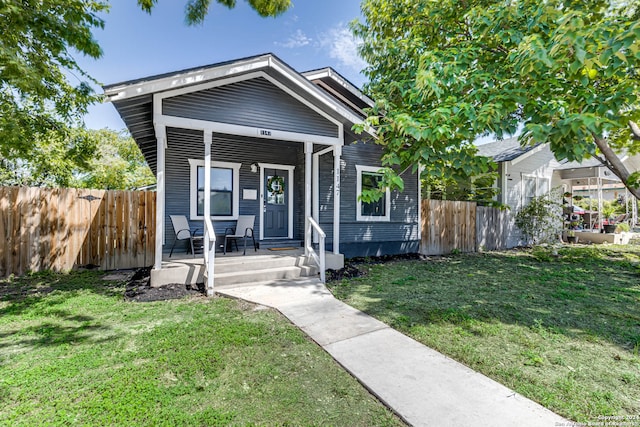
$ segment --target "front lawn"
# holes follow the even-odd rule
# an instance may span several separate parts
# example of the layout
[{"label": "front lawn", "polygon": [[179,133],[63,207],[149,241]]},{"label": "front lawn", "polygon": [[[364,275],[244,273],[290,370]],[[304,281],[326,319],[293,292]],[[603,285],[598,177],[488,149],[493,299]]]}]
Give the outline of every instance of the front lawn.
[{"label": "front lawn", "polygon": [[583,422],[597,422],[599,416],[617,415],[636,423],[640,410],[640,246],[565,247],[556,258],[544,249],[461,255],[418,261],[393,262],[379,265],[360,265],[368,274],[364,277],[329,283],[334,294],[345,302],[375,317],[419,341],[475,369],[568,418]]},{"label": "front lawn", "polygon": [[45,425],[119,425],[123,426],[190,425],[206,426],[219,425],[403,425],[400,421],[370,395],[320,348],[276,312],[240,302],[221,298],[196,298],[150,303],[124,302],[124,283],[104,281],[100,272],[83,272],[66,275],[41,274],[0,283],[0,425],[22,426]]}]

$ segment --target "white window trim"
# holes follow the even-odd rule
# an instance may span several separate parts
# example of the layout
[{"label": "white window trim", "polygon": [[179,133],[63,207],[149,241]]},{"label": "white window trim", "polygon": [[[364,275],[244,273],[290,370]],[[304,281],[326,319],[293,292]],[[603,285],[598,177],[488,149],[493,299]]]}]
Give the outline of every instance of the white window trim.
[{"label": "white window trim", "polygon": [[363,222],[390,222],[391,204],[390,191],[388,187],[385,190],[385,216],[380,216],[362,215],[361,212],[362,204],[360,197],[362,190],[362,172],[377,173],[379,174],[382,167],[377,167],[360,165],[356,165],[357,176],[356,183],[356,220]]},{"label": "white window trim", "polygon": [[551,194],[551,177],[540,176],[529,174],[521,173],[521,206],[525,206],[526,197],[525,190],[526,190],[525,183],[525,178],[535,179],[535,196],[533,197],[538,197],[544,195],[539,191],[540,187],[540,181],[547,181],[547,190],[544,194]]},{"label": "white window trim", "polygon": [[[212,220],[237,220],[239,213],[239,196],[240,192],[239,177],[240,163],[212,161],[211,163],[211,167],[233,169],[233,187],[232,191],[233,203],[233,210],[231,216],[212,216]],[[197,170],[198,166],[204,167],[204,159],[188,159],[190,166],[190,188],[189,192],[190,204],[190,220],[204,220],[204,216],[197,214]]]}]

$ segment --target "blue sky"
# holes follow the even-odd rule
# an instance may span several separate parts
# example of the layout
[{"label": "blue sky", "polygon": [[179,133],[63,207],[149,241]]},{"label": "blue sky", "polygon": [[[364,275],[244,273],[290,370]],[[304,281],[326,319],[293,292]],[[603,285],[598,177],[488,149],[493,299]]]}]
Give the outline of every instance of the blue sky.
[{"label": "blue sky", "polygon": [[[277,18],[261,18],[243,0],[239,0],[235,9],[230,10],[217,4],[213,5],[203,25],[189,27],[184,22],[184,0],[160,0],[151,15],[142,12],[134,0],[112,0],[110,13],[104,15],[105,30],[95,30],[94,35],[104,51],[101,59],[77,58],[81,67],[102,84],[107,84],[270,52],[275,54],[295,69],[301,71],[331,66],[358,87],[366,80],[360,72],[364,64],[355,52],[355,44],[347,28],[348,23],[360,16],[359,0],[293,0],[293,8]],[[106,127],[117,130],[126,128],[111,104],[93,106],[85,119],[87,127],[95,129]]]}]

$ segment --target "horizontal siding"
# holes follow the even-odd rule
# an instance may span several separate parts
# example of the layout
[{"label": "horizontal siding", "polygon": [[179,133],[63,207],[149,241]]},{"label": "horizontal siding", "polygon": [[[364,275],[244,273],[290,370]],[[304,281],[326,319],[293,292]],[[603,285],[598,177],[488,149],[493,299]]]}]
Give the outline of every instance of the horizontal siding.
[{"label": "horizontal siding", "polygon": [[[370,144],[358,143],[343,147],[343,153],[341,159],[341,169],[340,238],[341,252],[348,256],[358,256],[404,252],[418,250],[416,245],[406,243],[417,241],[419,235],[418,212],[418,191],[417,176],[409,173],[404,174],[405,190],[401,192],[391,191],[391,216],[389,222],[366,222],[356,221],[357,193],[356,182],[357,176],[356,165],[379,166],[382,150],[380,146]],[[321,157],[320,178],[320,218],[321,226],[327,233],[329,244],[333,242],[332,228],[333,224],[333,157],[331,153]]]},{"label": "horizontal siding", "polygon": [[[379,255],[417,251],[418,232],[417,197],[417,177],[410,174],[405,175],[405,191],[401,193],[396,191],[392,192],[391,222],[356,222],[356,164],[367,165],[380,165],[380,146],[358,144],[344,147],[341,162],[341,250],[347,257]],[[304,234],[304,160],[303,145],[286,142],[265,141],[255,138],[239,138],[228,139],[214,134],[212,149],[212,161],[242,162],[240,170],[240,190],[247,188],[259,189],[259,173],[250,172],[250,163],[259,162],[295,165],[294,178],[294,238],[302,239]],[[199,131],[171,128],[167,130],[168,140],[166,161],[166,184],[165,251],[170,248],[174,240],[174,234],[169,215],[189,215],[190,198],[189,177],[190,171],[189,158],[201,159],[204,155],[203,134]],[[328,153],[320,157],[320,225],[327,234],[327,250],[333,247],[333,153]],[[251,201],[240,198],[239,214],[256,216],[255,234],[259,236],[259,215],[261,206],[258,200]],[[217,236],[223,236],[226,227],[235,225],[235,221],[213,221]],[[202,221],[191,221],[192,227],[202,229]]]},{"label": "horizontal siding", "polygon": [[339,129],[336,125],[274,85],[262,77],[223,86],[163,99],[163,114],[173,116],[232,124],[331,137],[337,137]]},{"label": "horizontal siding", "polygon": [[[250,166],[252,162],[259,162],[295,165],[294,213],[294,237],[298,239],[302,232],[295,224],[301,224],[298,216],[302,215],[301,210],[295,208],[301,202],[299,186],[303,186],[304,169],[299,161],[302,144],[246,138],[227,139],[214,134],[212,146],[212,161],[221,161],[242,163],[240,170],[240,190],[239,215],[256,215],[255,235],[258,240],[260,227],[259,218],[261,205],[259,200],[242,200],[242,188],[260,190],[260,173],[251,173]],[[190,215],[190,169],[189,158],[203,159],[204,155],[203,135],[201,131],[171,128],[167,130],[168,146],[165,167],[166,173],[165,250],[170,249],[175,237],[169,215]],[[226,227],[234,226],[236,221],[214,221],[216,236],[223,236]],[[204,221],[190,221],[191,226],[202,230]]]},{"label": "horizontal siding", "polygon": [[515,164],[506,161],[502,168],[506,167],[507,179],[507,203],[511,208],[506,227],[507,239],[507,247],[516,247],[525,244],[520,231],[515,225],[515,216],[522,206],[522,179],[523,175],[527,175],[550,178],[550,188],[554,188],[561,184],[558,175],[553,172],[559,165],[553,154],[547,146],[542,150],[525,158]]}]

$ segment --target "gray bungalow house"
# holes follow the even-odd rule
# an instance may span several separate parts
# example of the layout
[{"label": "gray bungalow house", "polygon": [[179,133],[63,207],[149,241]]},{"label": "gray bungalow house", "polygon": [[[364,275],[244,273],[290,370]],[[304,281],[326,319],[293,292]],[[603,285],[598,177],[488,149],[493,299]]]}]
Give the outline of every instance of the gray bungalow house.
[{"label": "gray bungalow house", "polygon": [[[157,236],[154,269],[162,269],[162,254],[170,249],[175,238],[169,215],[185,215],[193,227],[202,229],[221,238],[227,227],[234,226],[239,215],[255,215],[255,237],[262,247],[280,244],[287,246],[317,243],[318,229],[313,233],[305,227],[314,221],[326,235],[325,248],[339,264],[347,257],[417,252],[420,238],[419,180],[417,175],[405,175],[405,192],[388,191],[377,203],[363,203],[357,198],[363,188],[376,183],[379,178],[381,147],[368,141],[374,132],[357,136],[351,129],[365,118],[363,109],[371,106],[372,100],[331,68],[299,73],[271,53],[257,56],[128,81],[105,86],[105,93],[123,119],[157,178]],[[211,193],[210,201],[203,195]]]}]

